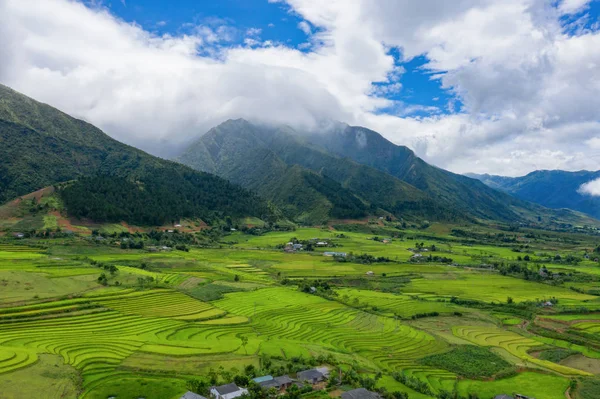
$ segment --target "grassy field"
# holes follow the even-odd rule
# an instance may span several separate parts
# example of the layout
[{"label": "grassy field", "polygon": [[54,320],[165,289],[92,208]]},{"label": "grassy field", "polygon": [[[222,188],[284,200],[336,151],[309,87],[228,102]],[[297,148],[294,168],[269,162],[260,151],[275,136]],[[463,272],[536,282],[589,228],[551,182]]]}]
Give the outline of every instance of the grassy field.
[{"label": "grassy field", "polygon": [[[407,393],[411,399],[433,398],[444,391],[465,395],[476,392],[480,398],[515,392],[543,399],[563,398],[571,379],[580,382],[573,394],[586,399],[593,387],[600,354],[600,297],[569,288],[573,284],[598,285],[594,265],[548,263],[548,269],[569,271],[572,281],[547,281],[515,274],[501,274],[489,264],[525,263],[516,258],[528,252],[532,268],[537,268],[548,253],[575,254],[592,247],[596,241],[582,235],[577,242],[555,240],[553,236],[528,239],[526,249],[513,244],[472,241],[450,235],[452,228],[436,225],[426,230],[379,230],[375,233],[313,228],[253,235],[236,232],[219,237],[209,248],[190,245],[185,250],[151,251],[144,249],[121,249],[119,242],[127,229],[119,224],[101,228],[107,238],[102,242],[80,235],[18,239],[5,235],[0,244],[0,398],[36,396],[27,392],[43,391],[56,398],[178,398],[186,389],[188,379],[206,379],[216,371],[217,381],[225,383],[250,365],[268,372],[294,373],[295,368],[316,357],[376,379],[376,386]],[[330,247],[292,253],[284,253],[281,246],[294,239],[326,241]],[[382,262],[339,261],[323,254],[326,250],[388,258]],[[427,390],[400,382],[392,376],[400,372],[423,383]],[[410,260],[415,253],[452,258],[452,262]],[[58,221],[48,216],[41,221],[50,228]],[[542,301],[554,300],[553,307],[542,307]]]}]

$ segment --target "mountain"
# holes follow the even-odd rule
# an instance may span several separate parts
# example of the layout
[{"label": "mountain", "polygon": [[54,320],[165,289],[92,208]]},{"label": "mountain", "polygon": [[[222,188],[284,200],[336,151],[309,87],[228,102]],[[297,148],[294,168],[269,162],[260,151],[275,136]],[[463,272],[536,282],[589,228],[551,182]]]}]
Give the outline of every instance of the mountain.
[{"label": "mountain", "polygon": [[521,177],[504,177],[504,176],[468,174],[470,177],[478,179],[487,185],[496,189],[504,191],[520,199],[537,203],[546,207],[555,209],[566,208],[582,212],[600,219],[600,197],[595,197],[579,192],[580,187],[587,182],[600,178],[600,171],[584,171],[570,172],[558,170],[538,170]]},{"label": "mountain", "polygon": [[325,133],[314,133],[308,137],[313,142],[330,152],[339,156],[350,158],[359,163],[370,166],[395,177],[419,189],[446,206],[455,208],[479,218],[495,220],[512,221],[522,219],[524,213],[541,211],[533,206],[503,193],[488,187],[479,181],[438,168],[427,163],[415,155],[413,151],[406,147],[393,144],[378,133],[362,127],[357,127],[340,124],[337,128],[329,130]]},{"label": "mountain", "polygon": [[199,170],[216,174],[256,192],[285,209],[288,217],[302,220],[313,221],[340,216],[355,217],[365,212],[372,214],[390,213],[398,217],[451,221],[466,221],[489,220],[508,222],[525,222],[537,225],[596,224],[597,221],[579,213],[566,210],[552,210],[489,187],[478,180],[449,172],[428,164],[406,147],[395,145],[372,130],[340,124],[326,132],[300,133],[287,126],[264,126],[239,119],[224,122],[196,140],[176,160]]},{"label": "mountain", "polygon": [[211,130],[193,143],[176,159],[198,170],[211,172],[252,190],[287,210],[287,215],[301,221],[323,221],[330,218],[355,218],[370,214],[386,212],[396,215],[449,220],[465,220],[469,217],[433,200],[424,192],[388,174],[346,158],[338,157],[307,141],[291,128],[284,126],[261,126],[240,119],[227,121]]},{"label": "mountain", "polygon": [[208,220],[225,215],[235,217],[271,215],[272,210],[265,201],[254,194],[219,177],[196,171],[180,164],[155,157],[114,140],[92,125],[25,96],[5,86],[0,85],[0,203],[45,187],[70,180],[82,178],[65,186],[61,191],[69,212],[74,215],[102,221],[125,221],[138,224],[159,224],[184,217],[194,217]]}]

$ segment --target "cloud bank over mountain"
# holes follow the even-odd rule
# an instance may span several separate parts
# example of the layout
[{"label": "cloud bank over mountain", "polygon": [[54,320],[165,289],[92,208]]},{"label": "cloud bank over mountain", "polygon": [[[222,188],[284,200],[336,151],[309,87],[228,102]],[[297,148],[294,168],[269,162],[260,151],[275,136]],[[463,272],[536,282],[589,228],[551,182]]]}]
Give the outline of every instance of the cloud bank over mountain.
[{"label": "cloud bank over mountain", "polygon": [[581,194],[586,194],[591,196],[600,197],[600,179],[596,179],[584,184],[579,188],[578,192]]},{"label": "cloud bank over mountain", "polygon": [[[226,119],[238,117],[310,129],[332,119],[365,126],[380,132],[395,143],[408,145],[428,161],[454,171],[520,175],[535,169],[596,169],[600,159],[600,95],[600,33],[588,11],[591,1],[494,0],[427,0],[416,3],[410,0],[347,1],[291,0],[277,2],[304,20],[298,26],[309,38],[302,46],[292,47],[282,42],[261,41],[260,30],[248,30],[242,44],[232,43],[231,25],[199,24],[181,33],[159,35],[116,17],[108,7],[67,0],[0,0],[0,82],[100,126],[113,137],[156,153],[195,137]],[[427,61],[421,68],[450,93],[453,100],[428,116],[412,116],[403,108],[420,105],[399,103],[391,94],[403,90],[404,62],[423,56]]]}]

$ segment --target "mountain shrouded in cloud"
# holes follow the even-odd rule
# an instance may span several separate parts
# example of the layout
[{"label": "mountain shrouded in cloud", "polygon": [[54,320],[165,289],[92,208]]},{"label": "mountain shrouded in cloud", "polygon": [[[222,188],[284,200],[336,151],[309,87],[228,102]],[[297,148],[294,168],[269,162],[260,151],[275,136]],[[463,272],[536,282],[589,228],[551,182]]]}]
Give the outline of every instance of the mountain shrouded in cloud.
[{"label": "mountain shrouded in cloud", "polygon": [[[299,130],[310,130],[326,121],[337,120],[374,129],[395,143],[407,145],[428,161],[453,171],[520,175],[535,169],[557,168],[570,170],[595,169],[600,156],[599,140],[600,38],[597,1],[475,0],[414,2],[410,0],[353,1],[271,0],[271,7],[283,7],[307,41],[296,46],[283,35],[276,40],[261,39],[261,30],[284,22],[274,20],[262,27],[237,26],[235,17],[220,24],[190,19],[190,23],[159,32],[123,14],[111,3],[64,0],[0,0],[0,82],[95,124],[115,138],[167,157],[199,134],[228,119],[241,118],[276,124],[288,124]],[[417,98],[422,86],[411,80],[414,76],[437,87],[427,102]],[[165,27],[169,14],[153,25]],[[233,40],[236,31],[241,40]]]}]

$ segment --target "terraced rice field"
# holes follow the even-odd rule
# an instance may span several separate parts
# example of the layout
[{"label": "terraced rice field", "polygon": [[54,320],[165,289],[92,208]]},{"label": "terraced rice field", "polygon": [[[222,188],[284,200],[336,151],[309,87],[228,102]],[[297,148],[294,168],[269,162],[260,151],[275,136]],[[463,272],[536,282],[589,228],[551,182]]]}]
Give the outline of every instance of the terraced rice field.
[{"label": "terraced rice field", "polygon": [[491,327],[465,327],[457,326],[453,328],[453,332],[456,336],[467,340],[479,346],[499,348],[522,360],[524,365],[532,364],[551,371],[567,376],[585,376],[590,374],[583,371],[559,365],[555,363],[538,359],[532,356],[527,353],[538,347],[543,347],[543,343],[520,335],[513,332]]},{"label": "terraced rice field", "polygon": [[340,298],[344,301],[355,306],[364,306],[388,316],[398,316],[404,318],[410,318],[414,315],[435,312],[442,314],[449,314],[459,310],[464,311],[464,309],[449,303],[439,302],[432,298],[427,298],[427,295],[414,296],[386,293],[369,290],[365,290],[347,289],[346,288],[337,290]]},{"label": "terraced rice field", "polygon": [[[395,240],[387,244],[372,240],[372,234],[348,233],[341,239],[334,230],[309,229],[255,236],[234,233],[226,240],[239,243],[220,249],[193,248],[188,252],[154,253],[84,244],[26,246],[17,241],[0,244],[0,389],[9,376],[22,376],[29,370],[46,375],[55,358],[80,378],[81,399],[105,399],[111,396],[177,398],[185,391],[185,381],[191,378],[205,378],[211,368],[242,369],[247,365],[261,366],[261,355],[268,355],[285,366],[292,358],[328,355],[366,375],[384,374],[377,385],[410,393],[411,399],[430,399],[392,379],[392,372],[401,371],[424,382],[435,392],[456,390],[462,394],[477,392],[482,399],[511,388],[541,399],[562,399],[570,378],[587,378],[587,371],[538,359],[529,353],[550,347],[574,349],[589,357],[600,357],[595,351],[558,339],[536,336],[522,329],[527,316],[504,307],[508,295],[518,302],[555,296],[563,307],[578,307],[598,303],[597,297],[568,289],[492,273],[440,264],[416,264],[407,262],[416,240]],[[510,363],[523,368],[516,376],[492,381],[468,380],[452,371],[425,366],[419,360],[425,356],[451,352],[454,344],[487,346]],[[274,248],[294,236],[302,239],[319,237],[342,245],[336,250],[399,258],[398,262],[367,265],[335,262],[319,252],[287,254]],[[515,259],[515,253],[508,248],[443,242],[422,238],[426,244],[436,243],[442,255],[454,257],[462,264],[475,264],[489,258]],[[600,315],[557,315],[543,309],[544,317],[574,329],[593,334],[600,333]],[[294,284],[317,279],[328,280],[338,295],[328,298],[301,292],[296,285],[280,285],[284,277]],[[118,270],[105,288],[96,281],[103,270],[90,264],[89,259],[118,266]],[[496,304],[489,308],[459,306],[448,302],[451,296]],[[412,316],[425,314],[430,316],[412,321]],[[138,284],[139,279],[153,283]]]}]

